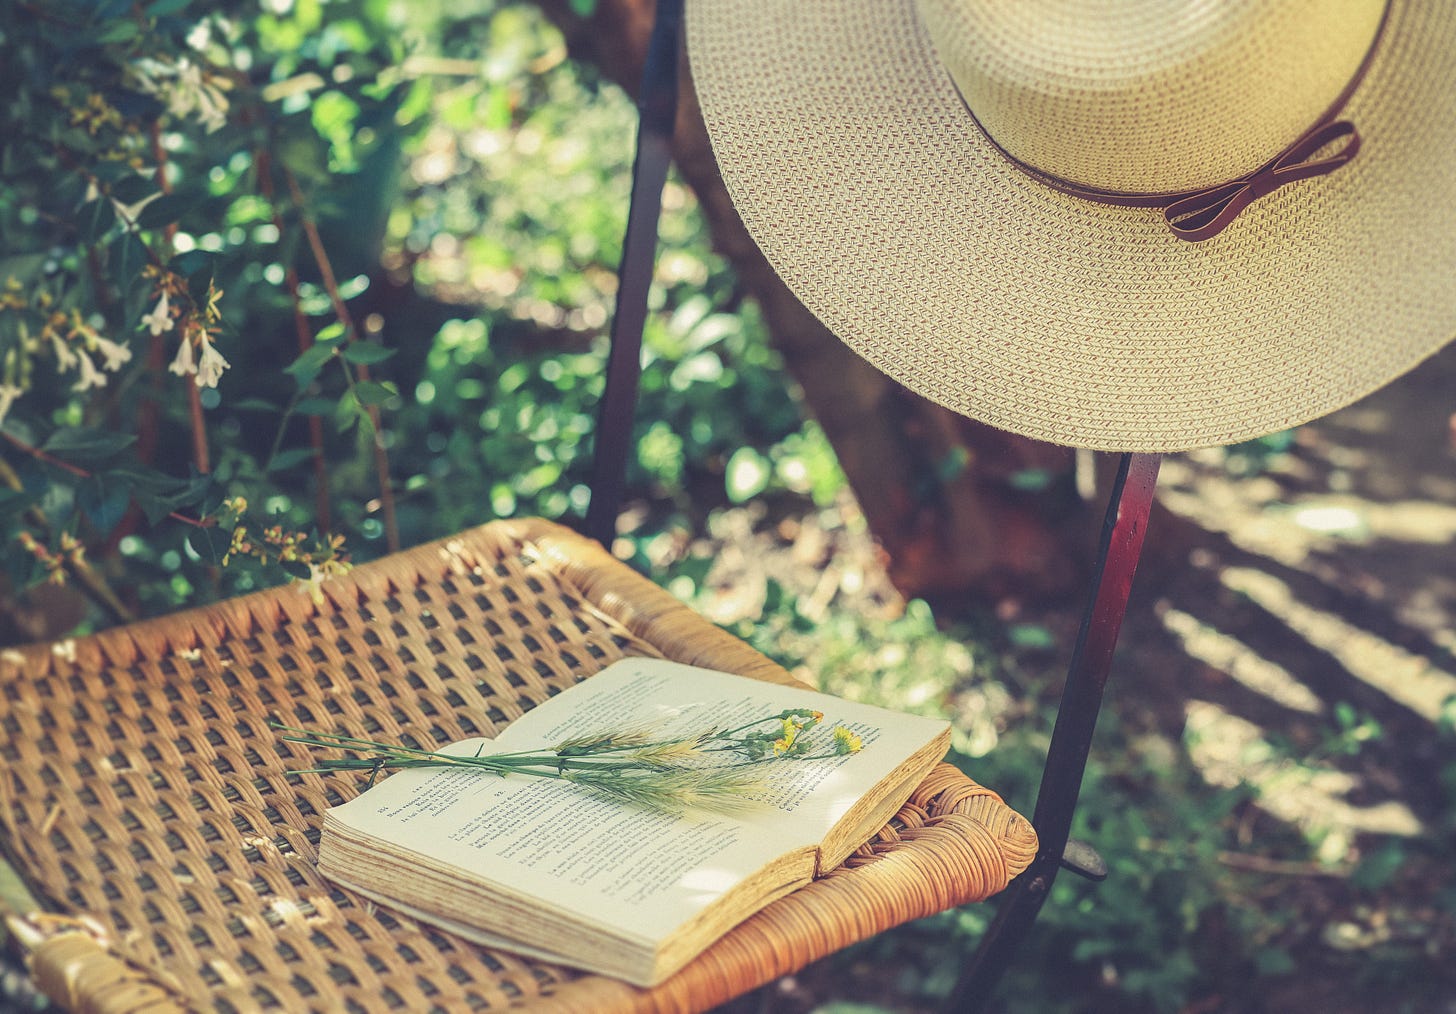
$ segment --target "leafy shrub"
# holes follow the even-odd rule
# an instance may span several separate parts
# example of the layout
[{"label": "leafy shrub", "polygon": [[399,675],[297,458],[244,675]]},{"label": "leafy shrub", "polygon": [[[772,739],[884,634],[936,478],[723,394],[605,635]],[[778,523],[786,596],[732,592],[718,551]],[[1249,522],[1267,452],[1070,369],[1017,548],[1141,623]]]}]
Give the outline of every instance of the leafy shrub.
[{"label": "leafy shrub", "polygon": [[[270,0],[262,6],[180,0],[94,3],[8,4],[0,15],[7,50],[0,219],[7,241],[0,269],[0,424],[6,444],[0,490],[0,558],[15,594],[42,582],[68,583],[93,599],[92,624],[170,609],[274,582],[284,575],[316,582],[362,558],[499,516],[580,514],[623,226],[635,115],[628,99],[565,59],[561,38],[533,8],[476,0],[442,11],[363,0]],[[831,497],[836,476],[820,434],[804,427],[753,311],[729,312],[734,290],[684,187],[669,183],[653,313],[645,337],[642,410],[631,480],[669,516],[693,509],[692,489],[743,496],[784,485]]]}]

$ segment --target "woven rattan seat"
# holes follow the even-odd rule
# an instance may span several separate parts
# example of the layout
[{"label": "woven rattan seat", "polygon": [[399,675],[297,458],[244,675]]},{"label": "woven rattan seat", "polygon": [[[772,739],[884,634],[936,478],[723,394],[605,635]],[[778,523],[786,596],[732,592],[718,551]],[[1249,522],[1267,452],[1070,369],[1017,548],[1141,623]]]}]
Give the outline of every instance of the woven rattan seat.
[{"label": "woven rattan seat", "polygon": [[10,924],[29,948],[36,980],[60,1006],[91,1011],[236,1010],[703,1010],[889,926],[998,892],[1033,859],[1037,842],[1029,822],[947,764],[935,769],[896,817],[841,869],[760,912],[665,984],[650,991],[473,946],[359,899],[321,879],[314,866],[321,812],[360,791],[362,778],[289,774],[311,762],[304,749],[279,742],[269,720],[372,737],[434,744],[494,732],[545,698],[624,655],[653,655],[785,682],[788,674],[577,534],[545,521],[497,522],[367,564],[323,585],[321,600],[290,586],[94,635],[0,652],[0,714],[4,844],[14,865],[49,911],[16,913]]}]

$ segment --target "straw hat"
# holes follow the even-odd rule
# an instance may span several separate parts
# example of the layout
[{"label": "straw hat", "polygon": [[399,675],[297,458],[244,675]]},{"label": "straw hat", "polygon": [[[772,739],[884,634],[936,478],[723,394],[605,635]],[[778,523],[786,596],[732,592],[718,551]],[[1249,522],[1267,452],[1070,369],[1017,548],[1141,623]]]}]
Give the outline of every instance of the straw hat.
[{"label": "straw hat", "polygon": [[1163,451],[1235,442],[1286,428],[1345,405],[1408,370],[1456,334],[1456,3],[1436,0],[1101,0],[687,0],[687,45],[698,95],[724,180],[746,226],[788,287],[840,338],[891,377],[948,408],[1029,437],[1098,449]]}]

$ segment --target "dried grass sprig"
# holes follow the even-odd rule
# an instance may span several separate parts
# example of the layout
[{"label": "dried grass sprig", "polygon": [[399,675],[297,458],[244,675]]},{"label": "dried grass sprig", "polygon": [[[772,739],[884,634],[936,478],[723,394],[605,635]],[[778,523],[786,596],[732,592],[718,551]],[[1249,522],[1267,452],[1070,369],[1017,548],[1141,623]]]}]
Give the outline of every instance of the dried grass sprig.
[{"label": "dried grass sprig", "polygon": [[369,772],[370,785],[381,771],[415,767],[471,767],[504,775],[515,774],[563,780],[621,801],[671,812],[691,810],[738,811],[753,805],[753,797],[765,787],[761,774],[753,769],[763,763],[786,759],[811,760],[856,753],[863,747],[858,736],[844,727],[835,727],[830,744],[816,753],[809,733],[824,720],[822,713],[807,709],[790,709],[728,730],[709,729],[693,735],[656,737],[650,729],[607,731],[570,738],[549,749],[460,755],[326,732],[317,732],[274,723],[285,741],[317,749],[341,749],[355,756],[323,759],[297,773]]}]

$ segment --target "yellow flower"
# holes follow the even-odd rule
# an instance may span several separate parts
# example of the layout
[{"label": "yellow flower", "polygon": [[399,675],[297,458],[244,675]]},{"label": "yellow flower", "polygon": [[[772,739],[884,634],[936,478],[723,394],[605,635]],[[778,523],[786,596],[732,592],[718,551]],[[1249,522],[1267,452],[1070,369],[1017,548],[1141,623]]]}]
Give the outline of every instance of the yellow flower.
[{"label": "yellow flower", "polygon": [[844,726],[836,726],[833,731],[834,749],[836,755],[846,755],[859,752],[864,746],[860,736]]}]

